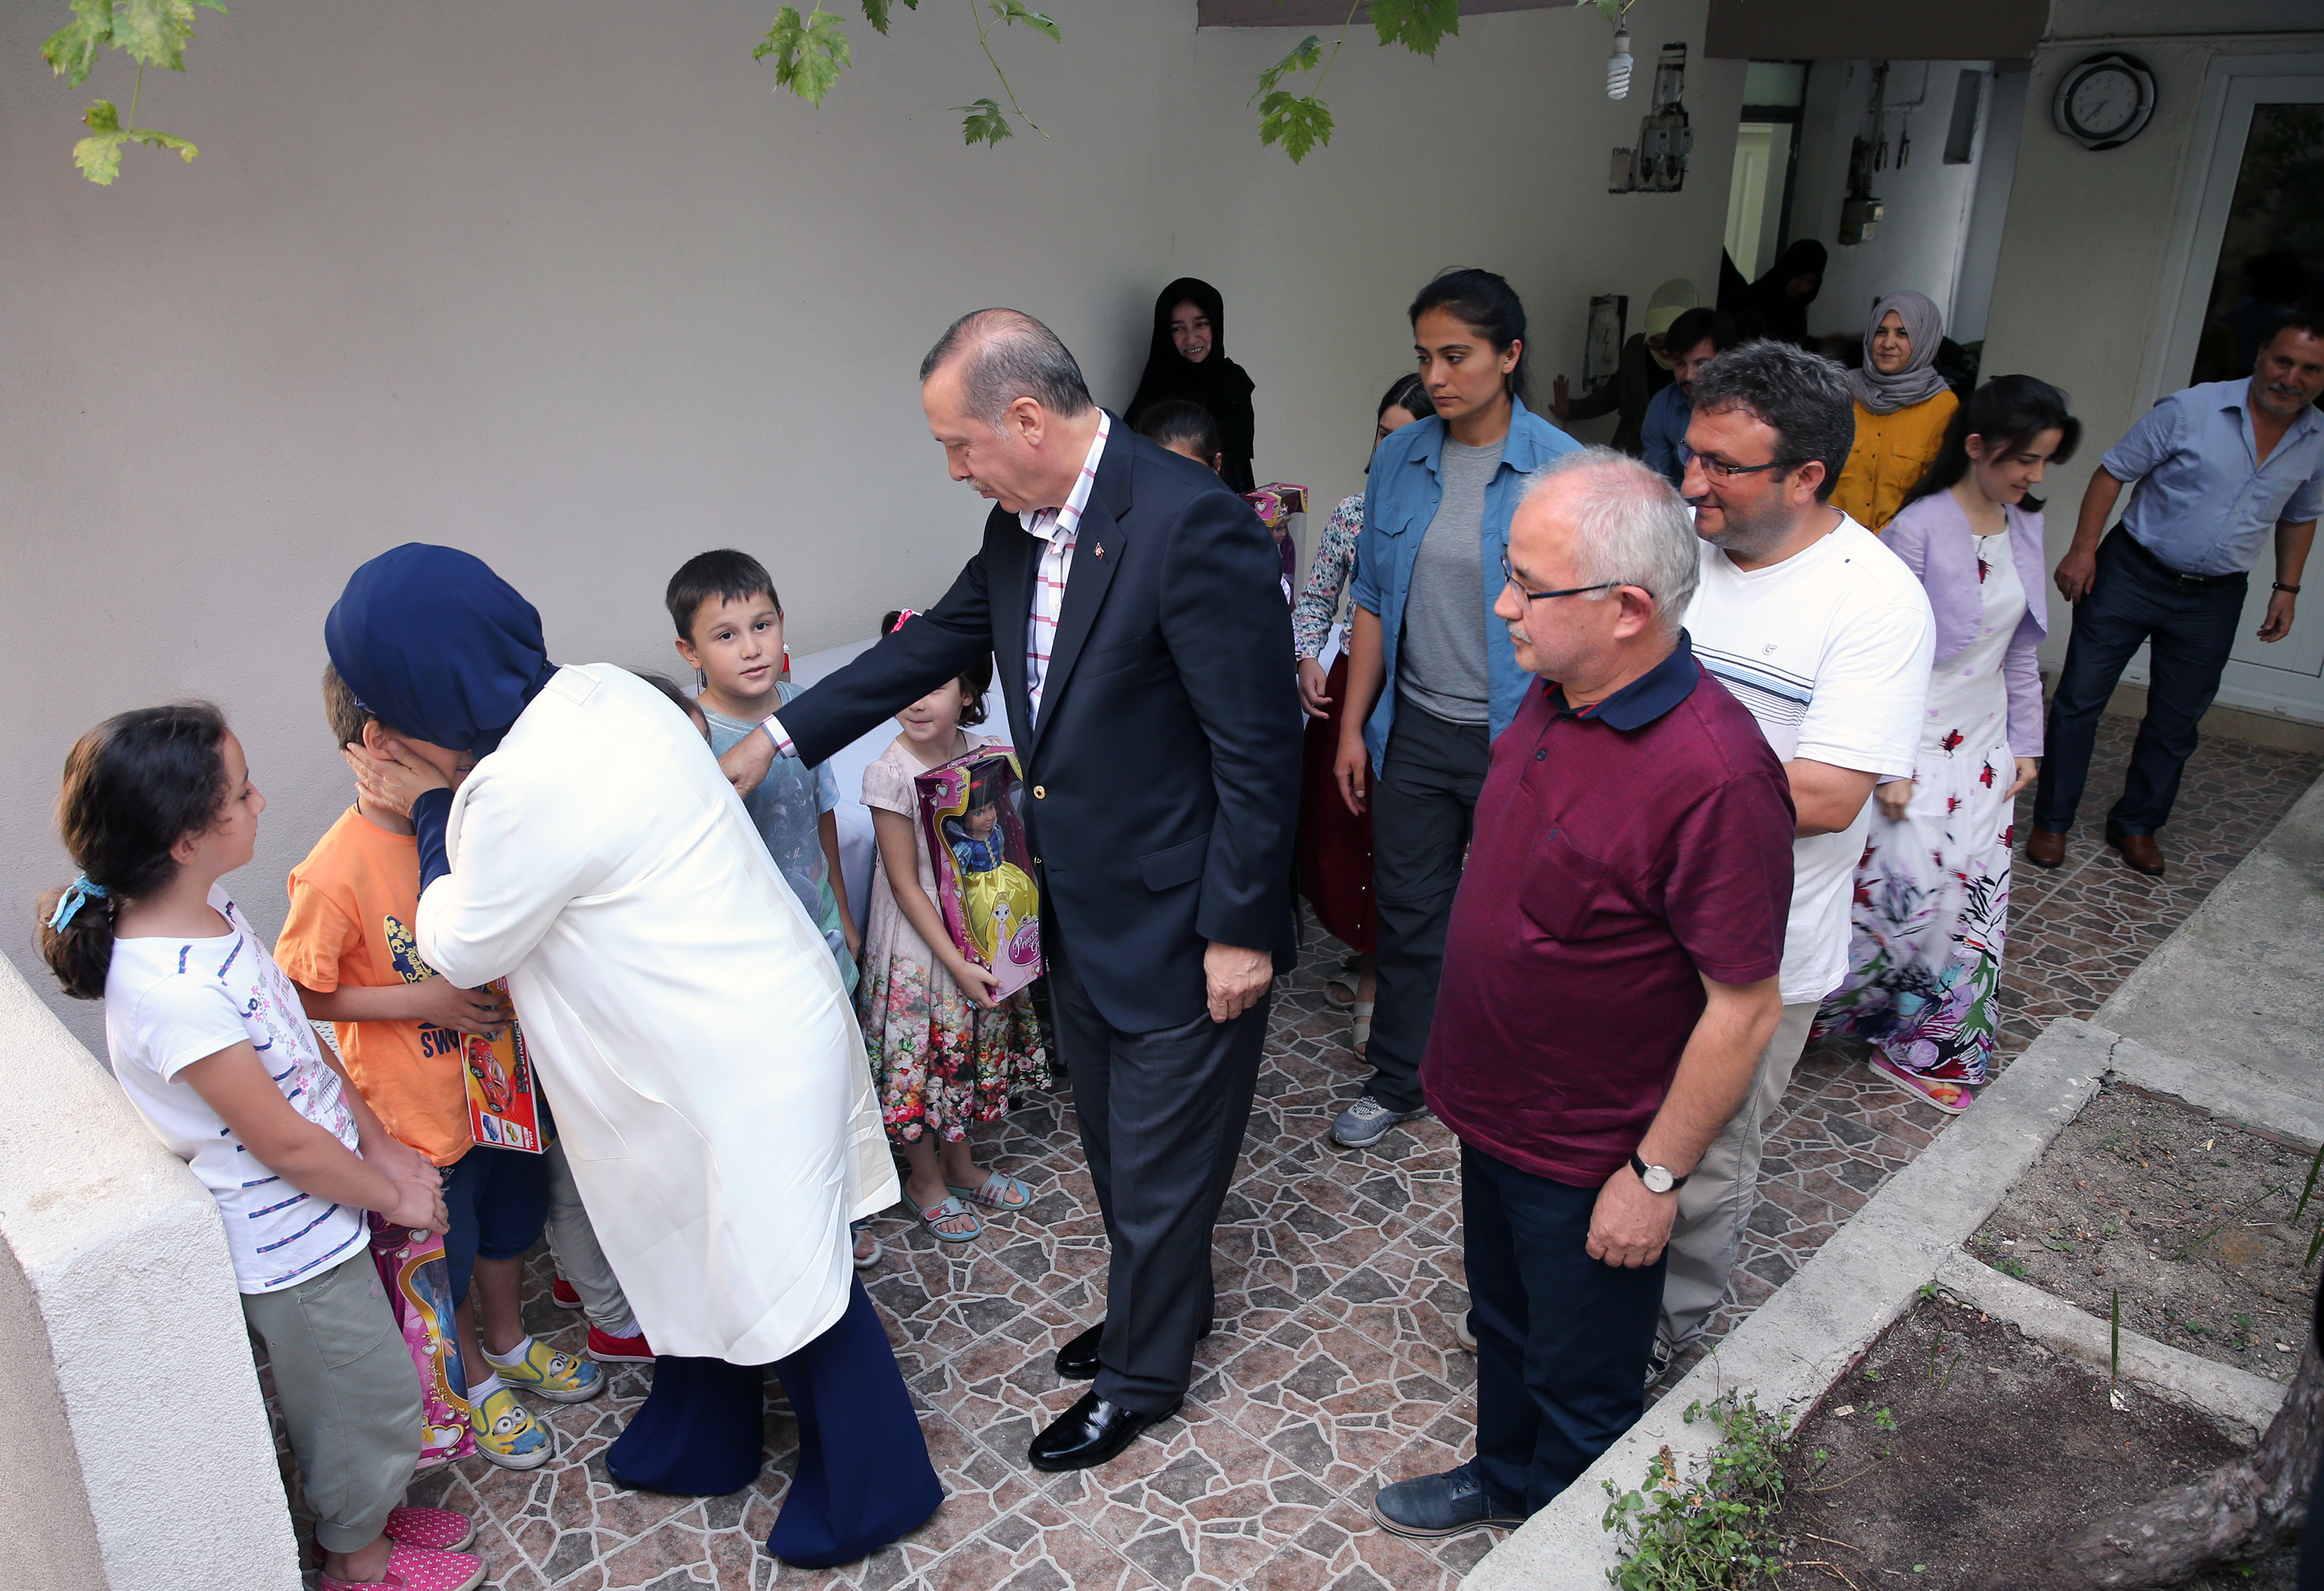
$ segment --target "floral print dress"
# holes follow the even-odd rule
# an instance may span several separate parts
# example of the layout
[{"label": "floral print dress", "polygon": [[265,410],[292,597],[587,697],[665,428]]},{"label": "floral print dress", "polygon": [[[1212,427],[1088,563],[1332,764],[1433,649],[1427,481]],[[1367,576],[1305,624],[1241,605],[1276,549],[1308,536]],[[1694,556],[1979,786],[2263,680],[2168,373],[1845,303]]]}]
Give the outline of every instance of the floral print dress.
[{"label": "floral print dress", "polygon": [[[865,1043],[890,1141],[908,1143],[932,1131],[943,1141],[960,1141],[971,1124],[1006,1116],[1013,1094],[1051,1087],[1051,1068],[1028,991],[1021,989],[988,1013],[965,996],[899,907],[876,847],[857,998]],[[937,883],[919,820],[914,780],[926,770],[900,735],[862,774],[863,804],[903,815],[914,827],[920,886],[935,901]],[[1001,743],[991,737],[964,734],[971,750]]]},{"label": "floral print dress", "polygon": [[1327,520],[1305,587],[1293,605],[1293,624],[1296,655],[1300,658],[1319,658],[1325,645],[1352,570],[1358,537],[1361,531],[1365,495],[1358,493],[1342,500]]},{"label": "floral print dress", "polygon": [[1891,821],[1876,809],[1855,884],[1849,980],[1821,1009],[1816,1032],[1852,1034],[1869,1041],[1895,1065],[1933,1081],[1975,1087],[1984,1084],[1995,1036],[2011,871],[2015,762],[2007,734],[2007,698],[2001,664],[2028,602],[2006,532],[1976,539],[1981,608],[1978,633],[1967,648],[1934,667],[1914,789],[1905,819]]}]

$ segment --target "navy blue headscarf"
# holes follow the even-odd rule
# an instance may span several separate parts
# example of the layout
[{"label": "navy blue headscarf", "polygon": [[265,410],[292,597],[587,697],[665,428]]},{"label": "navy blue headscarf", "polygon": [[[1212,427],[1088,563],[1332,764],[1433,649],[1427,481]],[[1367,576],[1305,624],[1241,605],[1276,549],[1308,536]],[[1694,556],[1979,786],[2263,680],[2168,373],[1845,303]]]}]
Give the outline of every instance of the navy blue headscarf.
[{"label": "navy blue headscarf", "polygon": [[414,542],[399,546],[356,569],[326,620],[326,643],[332,662],[363,707],[387,725],[425,742],[483,755],[491,752],[556,670],[547,657],[539,612],[481,560],[455,549]]}]

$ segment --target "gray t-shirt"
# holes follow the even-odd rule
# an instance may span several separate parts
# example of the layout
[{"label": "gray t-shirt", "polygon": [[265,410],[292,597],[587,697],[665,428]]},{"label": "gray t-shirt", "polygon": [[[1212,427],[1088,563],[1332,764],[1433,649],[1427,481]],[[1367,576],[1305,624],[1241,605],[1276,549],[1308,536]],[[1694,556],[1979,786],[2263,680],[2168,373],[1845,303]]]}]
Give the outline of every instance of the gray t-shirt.
[{"label": "gray t-shirt", "polygon": [[1405,608],[1397,689],[1433,715],[1457,724],[1489,723],[1489,692],[1486,653],[1487,617],[1483,611],[1482,530],[1487,488],[1500,464],[1504,443],[1480,448],[1458,444],[1448,437],[1442,444],[1442,498],[1416,555]]}]

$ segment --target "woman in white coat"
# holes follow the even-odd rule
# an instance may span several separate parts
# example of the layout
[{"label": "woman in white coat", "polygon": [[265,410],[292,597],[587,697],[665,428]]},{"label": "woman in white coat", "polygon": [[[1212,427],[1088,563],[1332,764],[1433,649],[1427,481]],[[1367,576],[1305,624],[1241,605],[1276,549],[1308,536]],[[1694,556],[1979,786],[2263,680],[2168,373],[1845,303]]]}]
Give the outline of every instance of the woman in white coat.
[{"label": "woman in white coat", "polygon": [[[923,1522],[943,1496],[882,1327],[850,1263],[849,1222],[899,1197],[859,1035],[832,960],[696,729],[652,687],[617,666],[550,664],[533,607],[470,554],[414,542],[359,568],[326,624],[331,658],[365,708],[400,735],[397,762],[358,764],[365,787],[411,810],[423,871],[416,937],[422,958],[465,987],[505,978],[593,1226],[659,1357],[651,1393],[606,1457],[616,1479],[654,1491],[719,1495],[748,1485],[760,1466],[762,1365],[776,1365],[801,1427],[798,1468],[768,1549],[803,1568],[853,1561]],[[438,769],[465,751],[481,757],[455,795]]]}]

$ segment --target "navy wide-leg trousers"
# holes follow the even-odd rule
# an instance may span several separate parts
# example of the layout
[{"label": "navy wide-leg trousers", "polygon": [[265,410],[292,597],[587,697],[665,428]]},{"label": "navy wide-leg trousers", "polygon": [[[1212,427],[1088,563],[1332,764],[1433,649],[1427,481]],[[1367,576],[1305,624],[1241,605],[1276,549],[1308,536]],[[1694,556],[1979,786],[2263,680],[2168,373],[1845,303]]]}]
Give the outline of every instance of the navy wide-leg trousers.
[{"label": "navy wide-leg trousers", "polygon": [[[798,1419],[800,1447],[795,1475],[766,1546],[771,1554],[799,1568],[820,1568],[854,1561],[908,1533],[935,1512],[944,1496],[890,1345],[861,1281],[853,1281],[849,1308],[825,1333],[774,1365]],[[656,1360],[652,1391],[605,1456],[608,1470],[624,1486],[684,1495],[724,1495],[749,1485],[761,1469],[763,1411],[763,1367],[733,1365],[722,1360],[663,1356]]]}]

